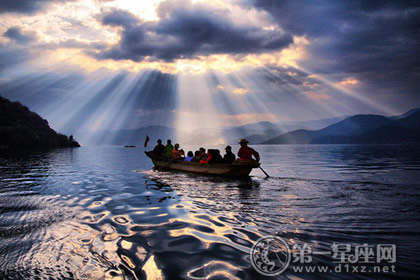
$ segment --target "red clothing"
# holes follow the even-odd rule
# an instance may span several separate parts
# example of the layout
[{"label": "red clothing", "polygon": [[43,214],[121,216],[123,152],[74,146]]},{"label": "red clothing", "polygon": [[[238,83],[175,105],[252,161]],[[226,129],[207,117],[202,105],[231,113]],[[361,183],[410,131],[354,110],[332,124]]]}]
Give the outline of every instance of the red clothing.
[{"label": "red clothing", "polygon": [[257,152],[253,149],[247,146],[244,146],[240,148],[238,152],[238,156],[240,160],[252,160],[252,155],[254,155],[255,159],[258,160],[259,160],[259,153]]},{"label": "red clothing", "polygon": [[203,154],[202,158],[206,158],[202,160],[200,160],[200,164],[209,163],[209,161],[210,161],[212,157],[211,154]]},{"label": "red clothing", "polygon": [[173,149],[172,152],[172,157],[175,159],[181,158],[183,156],[183,152],[182,151]]}]

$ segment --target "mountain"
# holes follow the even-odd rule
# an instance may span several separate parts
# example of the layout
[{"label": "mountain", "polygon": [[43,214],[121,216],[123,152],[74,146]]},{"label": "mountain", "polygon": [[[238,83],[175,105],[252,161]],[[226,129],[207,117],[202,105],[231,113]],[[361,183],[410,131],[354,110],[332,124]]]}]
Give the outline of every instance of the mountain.
[{"label": "mountain", "polygon": [[[137,144],[145,139],[147,134],[153,142],[156,139],[161,138],[164,142],[168,139],[172,139],[174,141],[181,141],[185,144],[203,145],[206,144],[214,144],[218,142],[220,135],[213,133],[220,130],[226,143],[237,143],[239,139],[246,137],[251,143],[259,143],[268,139],[274,135],[277,135],[301,127],[296,125],[284,127],[272,122],[259,122],[257,123],[252,123],[241,126],[222,128],[204,128],[196,130],[192,132],[186,132],[178,131],[174,128],[162,126],[151,126],[141,127],[137,129],[133,129],[106,131],[101,131],[94,133],[96,134],[93,138],[89,140],[89,143],[98,145],[105,144],[120,145],[133,144]],[[182,135],[181,139],[176,139],[178,133]]]},{"label": "mountain", "polygon": [[62,134],[59,134],[49,127],[48,121],[42,118],[37,114],[29,110],[29,109],[18,102],[12,102],[7,99],[0,96],[0,147],[4,148],[17,147],[28,147],[32,148],[37,147],[81,147],[78,143],[74,141],[72,136],[68,137]]},{"label": "mountain", "polygon": [[393,123],[391,120],[385,117],[377,115],[354,115],[356,116],[349,117],[344,120],[320,130],[317,136],[340,135],[352,135],[369,131],[376,128],[385,125]]},{"label": "mountain", "polygon": [[[222,135],[226,144],[232,144],[237,143],[240,138],[247,138],[251,144],[285,144],[298,143],[302,144],[319,143],[352,143],[375,142],[379,143],[386,142],[401,142],[405,140],[395,136],[391,140],[375,139],[374,135],[368,134],[377,129],[376,134],[385,137],[387,135],[393,135],[391,130],[406,134],[412,139],[415,135],[411,130],[413,126],[417,126],[416,110],[412,110],[410,115],[408,111],[403,118],[386,117],[377,115],[357,115],[349,117],[341,117],[308,121],[285,122],[275,123],[266,121],[262,122],[251,123],[240,126],[221,128],[204,128],[196,130],[192,132],[183,132],[170,127],[160,126],[149,126],[133,129],[106,131],[98,131],[92,139],[89,139],[89,143],[99,145],[103,144],[124,145],[135,145],[142,144],[147,134],[153,143],[160,138],[165,142],[168,139],[172,139],[174,143],[178,141],[183,144],[200,145],[210,145],[222,143],[220,138],[220,134],[214,132],[220,132]],[[402,129],[396,130],[395,126]],[[316,129],[320,127],[323,129]]]},{"label": "mountain", "polygon": [[398,119],[402,119],[407,117],[417,112],[420,112],[420,108],[415,108],[411,110],[410,110],[407,112],[403,114],[395,116],[389,117],[390,119],[394,119],[394,120]]},{"label": "mountain", "polygon": [[316,120],[304,121],[290,121],[275,123],[267,121],[246,124],[241,126],[237,126],[223,129],[223,133],[224,137],[228,143],[235,143],[241,138],[246,138],[251,144],[255,144],[263,142],[269,140],[273,135],[277,135],[291,131],[301,129],[307,129],[311,130],[320,129],[332,124],[336,123],[346,118],[345,115],[341,117],[329,118]]},{"label": "mountain", "polygon": [[301,129],[282,134],[278,136],[262,142],[261,144],[361,144],[365,143],[372,144],[389,144],[412,143],[420,143],[420,110],[412,110],[410,114],[406,113],[405,117],[399,118],[386,117],[377,115],[356,115],[345,119],[337,123],[320,130],[309,130]]},{"label": "mountain", "polygon": [[292,130],[301,129],[316,130],[324,128],[328,126],[336,123],[349,117],[350,116],[339,116],[341,117],[328,118],[315,120],[303,121],[295,121],[281,122],[280,124],[287,127],[287,126],[291,127],[293,126],[298,127]]}]

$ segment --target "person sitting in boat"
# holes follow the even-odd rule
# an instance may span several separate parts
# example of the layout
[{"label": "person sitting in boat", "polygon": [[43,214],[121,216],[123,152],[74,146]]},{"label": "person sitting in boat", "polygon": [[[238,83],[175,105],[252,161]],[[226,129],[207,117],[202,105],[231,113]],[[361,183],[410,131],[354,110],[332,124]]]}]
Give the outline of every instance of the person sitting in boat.
[{"label": "person sitting in boat", "polygon": [[169,158],[173,157],[172,156],[172,152],[174,148],[172,144],[171,145],[171,141],[169,138],[167,141],[167,144],[164,149],[164,155]]},{"label": "person sitting in boat", "polygon": [[165,147],[162,143],[162,140],[160,139],[157,140],[157,145],[155,147],[152,152],[157,156],[162,155],[164,153]]},{"label": "person sitting in boat", "polygon": [[194,155],[192,151],[190,151],[187,153],[187,157],[183,160],[186,161],[191,162],[193,159]]},{"label": "person sitting in boat", "polygon": [[202,157],[205,159],[200,160],[200,164],[205,164],[210,162],[212,158],[212,156],[209,152],[209,154],[205,153],[205,157]]},{"label": "person sitting in boat", "polygon": [[209,163],[223,163],[223,159],[220,154],[220,150],[216,149],[208,149],[208,154],[212,155],[211,156],[211,161],[210,159]]},{"label": "person sitting in boat", "polygon": [[192,162],[199,162],[200,160],[200,152],[198,149],[196,152],[195,150],[194,156],[192,160]]},{"label": "person sitting in boat", "polygon": [[259,162],[260,159],[259,154],[258,152],[253,149],[247,146],[249,142],[245,139],[241,139],[239,143],[241,147],[240,148],[238,152],[238,156],[240,161],[248,161],[252,160],[252,156],[254,156],[256,161]]},{"label": "person sitting in boat", "polygon": [[184,152],[181,148],[181,150],[179,150],[179,145],[180,144],[176,143],[173,150],[172,151],[172,158],[175,159],[179,159],[183,158],[184,154]]},{"label": "person sitting in boat", "polygon": [[200,160],[204,158],[205,157],[207,157],[206,150],[202,147],[199,148],[199,153],[198,157]]},{"label": "person sitting in boat", "polygon": [[200,152],[199,157],[200,161],[198,161],[202,164],[206,163],[210,163],[208,162],[210,161],[212,156],[211,155],[211,154],[206,153],[206,150],[202,147],[199,148]]},{"label": "person sitting in boat", "polygon": [[225,163],[232,164],[235,160],[236,159],[235,155],[232,151],[232,147],[229,145],[225,147],[225,151],[226,153],[223,158],[223,162]]}]

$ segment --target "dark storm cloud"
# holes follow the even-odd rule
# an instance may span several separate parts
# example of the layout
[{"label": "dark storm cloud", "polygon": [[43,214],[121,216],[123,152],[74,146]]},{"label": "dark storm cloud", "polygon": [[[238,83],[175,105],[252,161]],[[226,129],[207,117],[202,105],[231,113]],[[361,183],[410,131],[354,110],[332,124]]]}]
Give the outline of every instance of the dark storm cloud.
[{"label": "dark storm cloud", "polygon": [[139,20],[132,14],[126,11],[115,9],[113,9],[102,16],[100,20],[101,20],[102,24],[106,25],[115,26],[122,26],[127,28],[139,22]]},{"label": "dark storm cloud", "polygon": [[47,6],[49,4],[53,2],[62,3],[62,2],[75,1],[73,0],[1,0],[0,3],[0,13],[24,13],[29,14],[37,12],[41,10]]},{"label": "dark storm cloud", "polygon": [[405,95],[412,101],[404,101],[400,102],[415,102],[420,106],[420,95],[418,89],[420,85],[420,56],[420,5],[419,1],[273,1],[256,0],[245,2],[252,3],[254,7],[267,11],[277,23],[289,33],[306,36],[310,41],[307,50],[311,56],[299,62],[300,66],[312,72],[340,76],[354,76],[366,86],[365,90],[372,90],[371,94],[380,93]]},{"label": "dark storm cloud", "polygon": [[37,40],[37,37],[35,32],[27,32],[23,31],[18,27],[10,27],[3,35],[3,36],[16,42],[20,44],[26,44]]},{"label": "dark storm cloud", "polygon": [[415,1],[324,1],[262,1],[254,1],[256,7],[262,8],[269,12],[280,25],[291,33],[307,36],[314,41],[309,47],[313,54],[327,58],[327,66],[334,67],[319,67],[318,71],[336,71],[335,67],[345,69],[349,72],[360,72],[385,69],[387,71],[414,67],[418,62],[416,54],[419,50],[420,22],[420,4]]},{"label": "dark storm cloud", "polygon": [[41,9],[44,4],[45,1],[25,0],[4,0],[0,1],[0,13],[8,12],[27,13],[31,13]]},{"label": "dark storm cloud", "polygon": [[[101,50],[105,49],[107,45],[99,41],[95,41],[87,42],[74,39],[64,40],[57,42],[48,42],[50,43],[41,42],[38,37],[36,32],[32,31],[23,31],[18,27],[11,27],[2,35],[9,39],[18,44],[9,44],[9,47],[16,47],[19,45],[20,48],[19,51],[28,54],[32,51],[36,53],[36,51],[42,50],[62,48],[78,49],[91,50]],[[6,47],[1,45],[0,45],[0,47]]]},{"label": "dark storm cloud", "polygon": [[279,30],[272,31],[266,30],[259,26],[245,25],[238,25],[226,18],[226,11],[213,10],[206,6],[195,4],[185,1],[169,1],[159,5],[157,12],[160,18],[159,22],[141,22],[127,12],[116,10],[106,13],[102,18],[102,23],[106,25],[119,26],[123,27],[119,44],[105,51],[93,54],[96,58],[105,59],[130,59],[134,61],[140,61],[147,57],[169,61],[179,58],[190,58],[202,55],[221,54],[239,54],[258,53],[281,49],[287,47],[293,40],[291,35]]}]

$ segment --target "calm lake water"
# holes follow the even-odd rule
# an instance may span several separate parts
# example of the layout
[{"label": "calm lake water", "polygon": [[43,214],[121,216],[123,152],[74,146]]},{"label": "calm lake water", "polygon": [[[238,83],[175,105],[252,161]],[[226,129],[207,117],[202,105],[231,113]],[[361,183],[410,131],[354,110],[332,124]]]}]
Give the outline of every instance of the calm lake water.
[{"label": "calm lake water", "polygon": [[[143,153],[144,148],[102,147],[84,147],[76,149],[58,149],[47,152],[17,153],[0,156],[0,279],[53,278],[101,279],[105,278],[128,279],[180,279],[253,279],[264,278],[251,266],[249,254],[252,246],[260,237],[270,235],[281,237],[292,246],[307,244],[314,251],[330,251],[334,243],[350,244],[352,249],[359,245],[396,244],[396,273],[295,273],[290,267],[276,278],[304,279],[347,278],[415,278],[420,271],[417,260],[420,253],[420,153],[418,147],[410,146],[304,145],[283,145],[279,146],[253,146],[260,152],[264,169],[273,177],[266,179],[261,171],[255,169],[250,180],[243,181],[185,174],[151,171],[152,165]],[[335,266],[332,255],[313,255],[312,264]]]}]

